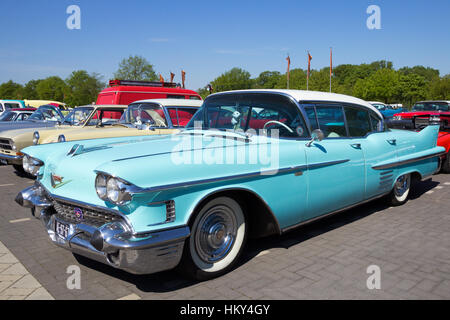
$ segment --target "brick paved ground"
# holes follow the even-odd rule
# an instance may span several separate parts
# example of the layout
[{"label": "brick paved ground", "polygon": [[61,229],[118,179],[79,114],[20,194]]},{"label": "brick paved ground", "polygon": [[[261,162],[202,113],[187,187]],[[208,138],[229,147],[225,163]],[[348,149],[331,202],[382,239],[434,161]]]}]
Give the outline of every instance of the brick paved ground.
[{"label": "brick paved ground", "polygon": [[[245,255],[236,270],[218,279],[201,283],[195,283],[187,280],[172,271],[146,276],[134,276],[97,263],[83,259],[79,261],[69,252],[55,246],[49,241],[39,221],[29,218],[29,211],[12,202],[18,191],[31,184],[29,179],[17,176],[11,167],[0,167],[0,240],[47,290],[56,299],[283,299],[450,299],[450,175],[438,175],[417,185],[409,202],[401,207],[386,207],[381,199],[297,229],[280,237],[273,237],[250,242]],[[66,270],[69,265],[79,265],[81,269],[81,290],[68,290],[66,284],[68,276]],[[367,290],[367,268],[372,264],[381,268],[381,290]]]}]

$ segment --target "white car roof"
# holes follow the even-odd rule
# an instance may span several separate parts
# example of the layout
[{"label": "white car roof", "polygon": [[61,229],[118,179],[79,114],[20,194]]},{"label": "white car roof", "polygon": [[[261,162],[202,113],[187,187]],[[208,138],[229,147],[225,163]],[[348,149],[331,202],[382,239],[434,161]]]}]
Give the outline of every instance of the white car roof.
[{"label": "white car roof", "polygon": [[[323,101],[347,103],[362,105],[366,107],[374,112],[381,118],[383,118],[382,114],[376,108],[366,101],[355,97],[346,95],[326,92],[303,90],[275,89],[253,89],[251,90],[245,90],[227,91],[228,93],[235,92],[256,92],[279,93],[286,94],[292,97],[297,101]],[[216,95],[221,93],[215,93]]]},{"label": "white car roof", "polygon": [[144,103],[148,102],[160,104],[164,106],[170,106],[191,107],[199,107],[203,104],[203,100],[185,99],[144,99],[146,100],[141,100],[133,102],[132,104],[137,103]]}]

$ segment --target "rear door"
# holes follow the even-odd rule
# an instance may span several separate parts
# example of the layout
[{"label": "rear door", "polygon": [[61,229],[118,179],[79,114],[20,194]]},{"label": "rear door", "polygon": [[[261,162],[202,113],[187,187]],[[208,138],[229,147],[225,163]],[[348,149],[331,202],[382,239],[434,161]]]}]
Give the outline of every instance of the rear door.
[{"label": "rear door", "polygon": [[363,152],[359,144],[361,139],[349,137],[343,106],[339,104],[317,104],[304,107],[310,121],[312,130],[321,129],[325,136],[324,140],[313,143],[310,147],[306,147],[308,192],[307,209],[303,220],[309,220],[321,215],[347,207],[362,201],[364,196],[365,177],[364,173],[365,165]]}]

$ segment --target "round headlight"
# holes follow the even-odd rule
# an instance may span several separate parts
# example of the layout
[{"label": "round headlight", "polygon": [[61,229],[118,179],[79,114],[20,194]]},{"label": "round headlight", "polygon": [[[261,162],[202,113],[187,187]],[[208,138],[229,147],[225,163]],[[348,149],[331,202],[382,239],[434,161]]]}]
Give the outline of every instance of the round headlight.
[{"label": "round headlight", "polygon": [[105,201],[108,200],[107,193],[107,181],[105,176],[101,174],[98,174],[96,178],[95,185],[96,191],[99,198]]},{"label": "round headlight", "polygon": [[33,144],[36,145],[38,144],[40,136],[38,132],[36,132],[38,131],[34,132],[33,137]]},{"label": "round headlight", "polygon": [[29,173],[31,160],[29,156],[27,155],[26,154],[23,158],[23,168],[25,172]]},{"label": "round headlight", "polygon": [[64,135],[60,135],[58,138],[58,142],[66,142],[65,136]]},{"label": "round headlight", "polygon": [[108,199],[112,202],[114,203],[118,203],[120,198],[120,188],[118,182],[115,178],[112,177],[108,179],[106,188],[107,194]]}]

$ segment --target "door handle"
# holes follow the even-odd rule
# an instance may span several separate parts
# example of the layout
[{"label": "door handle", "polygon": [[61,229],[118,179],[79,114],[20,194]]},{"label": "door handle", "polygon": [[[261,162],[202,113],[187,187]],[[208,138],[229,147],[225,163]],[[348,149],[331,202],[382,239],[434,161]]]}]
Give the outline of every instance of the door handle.
[{"label": "door handle", "polygon": [[396,139],[391,139],[386,141],[388,142],[388,143],[392,145],[396,144]]},{"label": "door handle", "polygon": [[356,144],[351,144],[351,148],[352,147],[356,149],[361,149],[361,144],[359,143],[354,143]]}]

